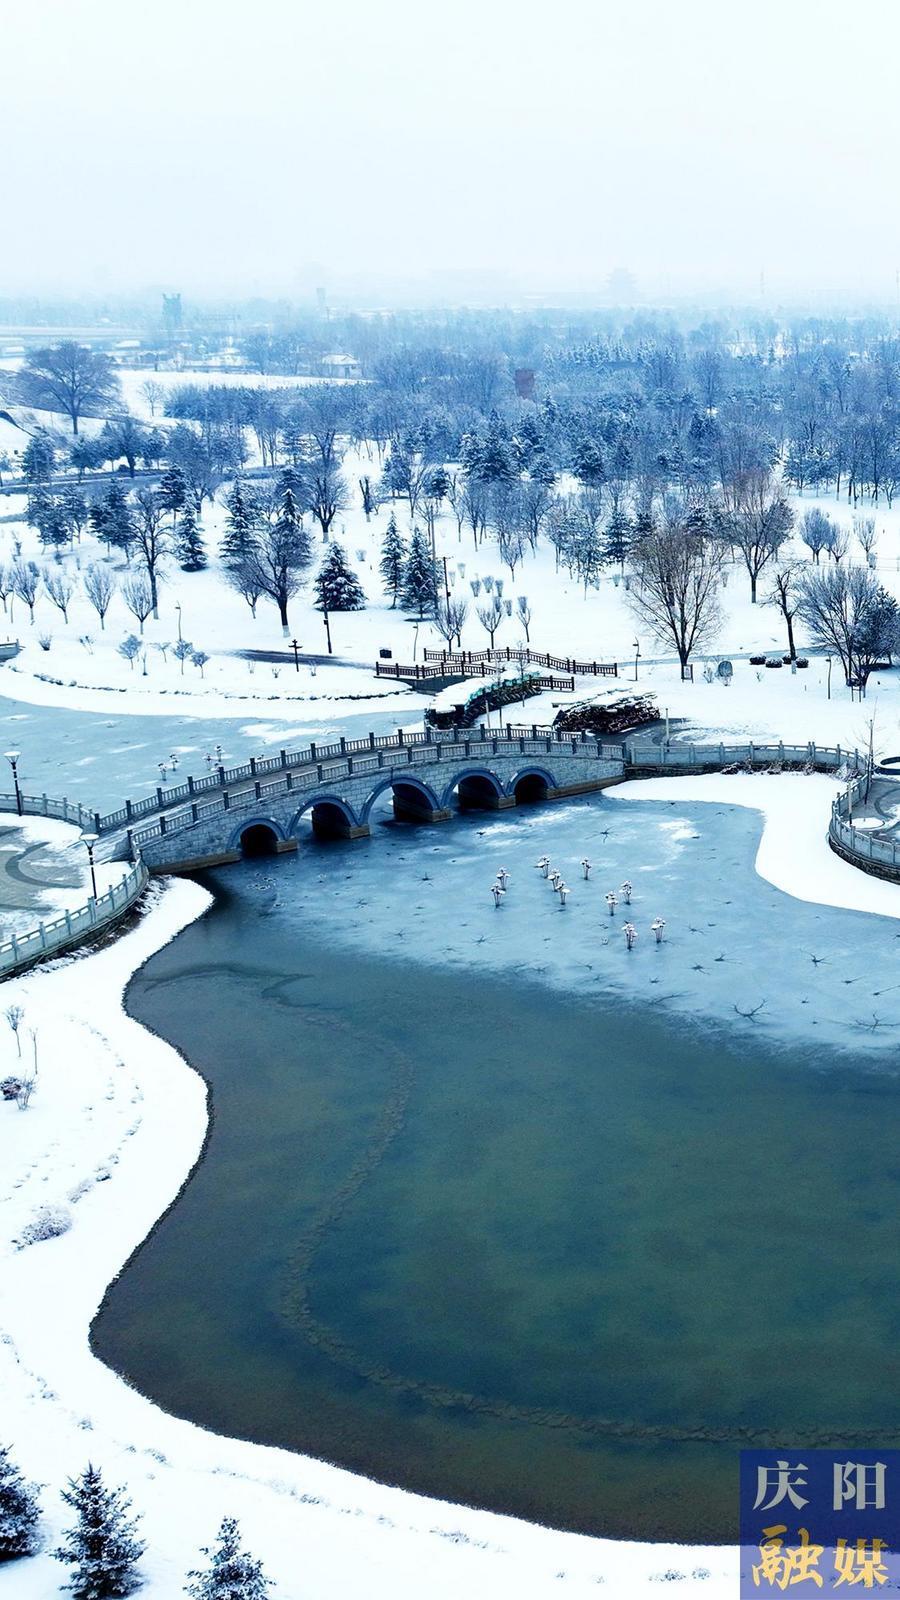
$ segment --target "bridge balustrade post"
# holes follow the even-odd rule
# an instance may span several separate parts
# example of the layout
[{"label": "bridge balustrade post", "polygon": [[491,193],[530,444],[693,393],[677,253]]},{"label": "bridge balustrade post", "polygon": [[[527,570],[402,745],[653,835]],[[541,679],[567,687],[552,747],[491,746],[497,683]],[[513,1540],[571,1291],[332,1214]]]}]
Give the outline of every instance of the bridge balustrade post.
[{"label": "bridge balustrade post", "polygon": [[220,787],[224,788],[226,784],[225,770],[223,765],[219,765],[217,768],[217,772],[219,784]]},{"label": "bridge balustrade post", "polygon": [[125,803],[126,820],[130,821],[132,818],[132,802],[127,799]]},{"label": "bridge balustrade post", "polygon": [[164,836],[166,833],[166,818],[164,814],[159,817],[160,836]]},{"label": "bridge balustrade post", "polygon": [[784,745],[782,740],[779,740],[778,751],[779,749],[779,762],[783,764],[784,758]]},{"label": "bridge balustrade post", "polygon": [[94,831],[99,835],[101,831],[101,821],[99,812],[95,812],[93,817],[94,827]]},{"label": "bridge balustrade post", "polygon": [[755,753],[753,740],[749,741],[749,755],[750,765],[753,766],[755,759]]},{"label": "bridge balustrade post", "polygon": [[346,736],[341,736],[339,742],[341,755],[346,753]]},{"label": "bridge balustrade post", "polygon": [[259,781],[254,782],[254,794],[256,799],[259,800],[261,797],[261,785]]},{"label": "bridge balustrade post", "polygon": [[192,822],[196,823],[198,819],[198,808],[196,802],[192,802],[191,807]]},{"label": "bridge balustrade post", "polygon": [[414,752],[413,747],[410,745],[406,746],[407,760],[407,764],[412,764],[413,760]]},{"label": "bridge balustrade post", "polygon": [[347,775],[352,776],[353,772],[354,760],[353,756],[349,756],[347,759]]},{"label": "bridge balustrade post", "polygon": [[162,808],[165,802],[162,788],[158,785],[156,790],[157,804],[160,809]]},{"label": "bridge balustrade post", "polygon": [[187,780],[188,792],[191,797],[194,793],[194,780],[192,775],[188,775]]},{"label": "bridge balustrade post", "polygon": [[397,741],[402,747],[404,744],[404,732],[402,728],[398,728],[397,733]]},{"label": "bridge balustrade post", "polygon": [[370,732],[368,736],[369,742],[369,748],[374,750],[375,746],[375,737],[374,732]]},{"label": "bridge balustrade post", "polygon": [[319,782],[323,782],[323,767],[321,763],[317,763],[317,778]]},{"label": "bridge balustrade post", "polygon": [[251,756],[249,760],[249,764],[251,776],[256,776],[256,761],[255,757]]},{"label": "bridge balustrade post", "polygon": [[287,751],[284,749],[279,750],[280,762],[283,769],[286,769],[288,762]]},{"label": "bridge balustrade post", "polygon": [[316,762],[317,758],[317,746],[315,742],[311,742],[309,748],[309,758],[311,762]]},{"label": "bridge balustrade post", "polygon": [[228,791],[226,790],[223,795],[222,800],[224,812],[230,810],[230,796]]},{"label": "bridge balustrade post", "polygon": [[817,758],[816,745],[813,741],[810,745],[810,756],[812,764],[815,764]]},{"label": "bridge balustrade post", "polygon": [[286,791],[291,792],[293,788],[293,779],[290,770],[286,771],[285,783]]},{"label": "bridge balustrade post", "polygon": [[135,857],[134,847],[133,834],[131,829],[128,829],[126,834],[128,851],[130,857],[133,861]]},{"label": "bridge balustrade post", "polygon": [[382,769],[384,765],[384,751],[379,748],[377,755],[377,764],[379,769]]}]

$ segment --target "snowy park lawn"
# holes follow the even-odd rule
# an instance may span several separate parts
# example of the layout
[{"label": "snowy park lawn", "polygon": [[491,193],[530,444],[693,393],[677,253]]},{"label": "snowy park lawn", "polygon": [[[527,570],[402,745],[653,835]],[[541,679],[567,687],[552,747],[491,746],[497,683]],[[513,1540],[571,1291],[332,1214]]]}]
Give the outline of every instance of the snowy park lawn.
[{"label": "snowy park lawn", "polygon": [[[79,829],[66,823],[40,817],[19,817],[5,812],[0,815],[0,939],[29,931],[39,924],[84,905],[93,892],[88,857]],[[100,896],[127,873],[128,863],[97,861],[95,865],[97,891]]]}]

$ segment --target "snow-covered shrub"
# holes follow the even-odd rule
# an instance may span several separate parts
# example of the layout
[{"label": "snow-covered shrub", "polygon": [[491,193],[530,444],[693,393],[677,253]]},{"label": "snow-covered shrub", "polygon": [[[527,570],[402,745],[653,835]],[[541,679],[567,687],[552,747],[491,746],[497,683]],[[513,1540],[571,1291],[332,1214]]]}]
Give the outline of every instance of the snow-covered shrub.
[{"label": "snow-covered shrub", "polygon": [[48,634],[43,633],[38,635],[38,641],[39,645],[43,651],[48,652],[50,651],[52,640],[52,636]]},{"label": "snow-covered shrub", "polygon": [[764,655],[751,655],[749,658],[749,664],[753,666],[763,666],[766,659]]},{"label": "snow-covered shrub", "polygon": [[58,1205],[47,1205],[37,1209],[30,1222],[24,1226],[17,1242],[19,1249],[60,1236],[69,1230],[72,1225],[71,1213],[67,1207]]},{"label": "snow-covered shrub", "polygon": [[796,662],[797,669],[804,669],[808,668],[809,664],[808,658],[797,657]]},{"label": "snow-covered shrub", "polygon": [[781,669],[783,664],[781,660],[777,658],[770,658],[766,660],[765,665],[767,669]]},{"label": "snow-covered shrub", "polygon": [[0,1095],[4,1100],[11,1101],[17,1100],[20,1093],[24,1085],[24,1080],[14,1076],[9,1076],[0,1082]]}]

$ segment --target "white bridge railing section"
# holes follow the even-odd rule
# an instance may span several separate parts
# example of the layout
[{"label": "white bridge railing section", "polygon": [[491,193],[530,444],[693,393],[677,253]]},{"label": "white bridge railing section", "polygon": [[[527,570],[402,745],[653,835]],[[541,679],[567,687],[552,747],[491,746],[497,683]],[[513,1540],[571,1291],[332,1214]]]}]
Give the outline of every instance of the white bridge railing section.
[{"label": "white bridge railing section", "polygon": [[45,955],[77,942],[121,917],[138,898],[148,882],[149,873],[140,858],[124,875],[121,882],[74,911],[66,912],[50,921],[40,923],[36,929],[0,942],[0,976],[7,976]]}]

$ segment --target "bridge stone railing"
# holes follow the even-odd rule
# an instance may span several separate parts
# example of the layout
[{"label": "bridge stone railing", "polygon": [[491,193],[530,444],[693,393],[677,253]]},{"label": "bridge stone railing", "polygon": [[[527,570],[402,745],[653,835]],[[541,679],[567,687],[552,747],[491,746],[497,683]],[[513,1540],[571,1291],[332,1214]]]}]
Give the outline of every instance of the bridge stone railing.
[{"label": "bridge stone railing", "polygon": [[553,730],[507,728],[503,735],[480,728],[469,730],[465,734],[405,737],[401,743],[351,741],[361,752],[339,758],[323,756],[315,764],[266,782],[254,775],[261,770],[257,763],[236,770],[240,777],[253,778],[252,786],[234,795],[226,791],[205,803],[194,798],[187,807],[160,815],[157,820],[141,828],[128,830],[133,849],[140,849],[152,842],[219,817],[236,815],[289,794],[302,804],[303,796],[319,791],[326,792],[347,781],[378,777],[379,772],[392,772],[400,782],[403,772],[421,774],[437,767],[447,768],[465,761],[514,756],[534,757],[567,754],[577,758],[580,768],[596,763],[623,763],[622,743],[607,743],[583,734],[561,734]]},{"label": "bridge stone railing", "polygon": [[[341,758],[369,753],[404,751],[421,745],[432,747],[458,739],[457,731],[428,729],[422,733],[399,730],[387,736],[370,735],[356,739],[343,738],[328,744],[313,743],[294,752],[283,749],[274,757],[256,757],[234,767],[218,766],[215,771],[197,778],[191,777],[178,785],[158,786],[155,792],[105,815],[95,812],[90,815],[89,824],[98,834],[117,832],[142,818],[169,810],[181,801],[192,803],[199,797],[223,791],[243,781],[290,773]],[[586,734],[563,733],[551,727],[509,724],[499,729],[475,728],[466,731],[472,741],[483,740],[486,745],[498,738],[514,741],[523,737],[551,741],[555,745],[569,745],[575,740],[586,743],[592,738]]]}]

